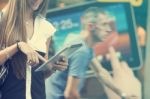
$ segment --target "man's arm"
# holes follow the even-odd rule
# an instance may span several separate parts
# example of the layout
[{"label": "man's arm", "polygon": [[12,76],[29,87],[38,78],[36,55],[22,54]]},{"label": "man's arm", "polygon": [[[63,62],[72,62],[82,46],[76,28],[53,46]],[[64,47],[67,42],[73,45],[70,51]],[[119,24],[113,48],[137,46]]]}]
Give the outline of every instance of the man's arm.
[{"label": "man's arm", "polygon": [[78,88],[80,80],[79,78],[72,76],[68,76],[68,78],[66,88],[64,92],[64,95],[65,99],[80,99],[80,95],[78,91]]},{"label": "man's arm", "polygon": [[66,87],[64,93],[64,95],[65,99],[80,99],[80,96],[78,88],[79,88],[79,84],[81,79],[83,79],[86,73],[87,68],[89,63],[89,55],[86,51],[82,50],[84,51],[79,51],[74,53],[69,61],[68,76]]}]

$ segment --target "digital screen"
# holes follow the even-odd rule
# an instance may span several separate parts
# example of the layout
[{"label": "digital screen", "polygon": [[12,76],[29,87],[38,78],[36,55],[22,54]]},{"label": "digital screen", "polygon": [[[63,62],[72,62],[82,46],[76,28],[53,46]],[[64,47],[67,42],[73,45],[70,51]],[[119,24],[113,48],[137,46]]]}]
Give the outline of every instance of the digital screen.
[{"label": "digital screen", "polygon": [[[110,62],[107,59],[108,47],[113,46],[117,52],[118,57],[121,59],[125,60],[130,64],[134,67],[132,68],[139,66],[140,62],[139,61],[139,55],[137,46],[136,35],[133,16],[132,12],[130,8],[130,4],[117,3],[107,4],[97,3],[96,3],[83,6],[72,8],[71,9],[67,11],[67,9],[61,12],[48,14],[48,18],[50,22],[52,22],[55,27],[57,28],[57,32],[56,32],[54,37],[55,47],[57,49],[61,48],[66,38],[70,33],[76,34],[79,35],[82,29],[82,24],[81,22],[82,16],[85,10],[91,7],[97,7],[104,11],[105,15],[104,14],[100,15],[99,14],[97,20],[98,26],[98,28],[100,28],[99,36],[101,36],[102,40],[98,42],[94,42],[94,46],[93,47],[95,54],[106,68],[109,70],[111,70]],[[95,38],[93,39],[96,39],[96,35]]]}]

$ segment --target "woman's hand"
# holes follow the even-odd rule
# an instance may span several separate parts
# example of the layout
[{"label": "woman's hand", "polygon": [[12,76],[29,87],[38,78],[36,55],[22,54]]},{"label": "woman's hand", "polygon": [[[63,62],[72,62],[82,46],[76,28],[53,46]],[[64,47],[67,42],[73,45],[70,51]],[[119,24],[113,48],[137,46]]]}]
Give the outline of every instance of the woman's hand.
[{"label": "woman's hand", "polygon": [[[49,65],[47,65],[50,70],[54,70],[55,71],[56,70],[63,71],[67,69],[68,63],[68,59],[64,56],[59,56],[58,60],[57,60],[53,63],[51,62],[47,64]],[[45,63],[49,60],[47,60],[45,58],[38,54],[38,58],[43,62]],[[48,71],[49,71],[49,70],[48,69]]]},{"label": "woman's hand", "polygon": [[[124,61],[119,61],[119,60],[116,55],[116,53],[114,49],[115,48],[110,48],[109,50],[110,54],[110,58],[112,66],[113,71],[113,75],[112,80],[117,87],[123,92],[126,93],[128,98],[126,99],[141,99],[142,94],[140,93],[142,93],[141,90],[141,83],[135,76],[132,70],[128,64]],[[106,93],[111,97],[110,99],[112,99],[112,96],[115,97],[116,95],[108,89],[106,89]],[[115,99],[117,99],[116,97]]]},{"label": "woman's hand", "polygon": [[[48,66],[48,69],[44,71],[44,75],[46,79],[47,78],[56,70],[63,71],[67,69],[68,63],[68,59],[66,57],[62,56],[60,56],[56,62],[52,63],[48,63],[47,68]],[[45,58],[38,54],[39,59],[43,62],[45,63],[49,60],[47,60]]]},{"label": "woman's hand", "polygon": [[34,66],[38,64],[39,64],[39,60],[37,52],[30,47],[27,43],[23,42],[19,42],[18,45],[20,51],[24,53],[27,57],[27,64],[32,65],[30,66]]},{"label": "woman's hand", "polygon": [[127,98],[125,99],[141,99],[141,85],[140,81],[136,78],[133,72],[129,66],[125,61],[119,61],[118,57],[116,55],[116,50],[115,52],[114,48],[110,48],[109,50],[110,60],[112,68],[112,72],[113,76],[101,65],[103,64],[100,64],[95,58],[93,61],[95,65],[94,66],[95,70],[94,68],[96,75],[97,73],[97,77],[99,77],[99,79],[102,83],[106,83],[104,84],[108,86],[105,86],[105,91],[108,96],[109,99],[121,99],[116,93],[115,91],[114,93],[114,89],[118,89],[122,92],[124,92],[127,96]]},{"label": "woman's hand", "polygon": [[63,71],[67,69],[68,63],[68,59],[64,56],[60,56],[56,62],[52,63],[49,64],[51,64],[50,67],[51,69],[56,70]]}]

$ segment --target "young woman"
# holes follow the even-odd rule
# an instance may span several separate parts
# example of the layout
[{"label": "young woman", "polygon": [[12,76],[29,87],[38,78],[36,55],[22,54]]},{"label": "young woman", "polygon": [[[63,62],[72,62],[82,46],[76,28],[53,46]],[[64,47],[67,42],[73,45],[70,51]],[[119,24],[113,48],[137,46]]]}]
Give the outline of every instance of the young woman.
[{"label": "young woman", "polygon": [[[26,97],[26,67],[29,65],[34,66],[31,73],[32,77],[31,84],[31,93],[32,99],[45,99],[45,82],[44,77],[45,73],[43,72],[35,72],[34,69],[37,68],[37,63],[38,65],[40,60],[39,58],[39,54],[45,56],[48,51],[46,44],[55,31],[55,29],[48,21],[47,22],[43,16],[45,16],[48,0],[9,0],[9,1],[3,12],[2,18],[0,22],[0,65],[1,65],[7,62],[9,63],[9,71],[7,77],[4,82],[0,89],[2,93],[2,99],[30,99]],[[58,61],[57,64],[51,64],[50,67],[54,67],[56,69],[61,70],[65,70],[67,66],[67,60],[62,60],[64,61]],[[51,71],[48,72],[51,73]]]}]

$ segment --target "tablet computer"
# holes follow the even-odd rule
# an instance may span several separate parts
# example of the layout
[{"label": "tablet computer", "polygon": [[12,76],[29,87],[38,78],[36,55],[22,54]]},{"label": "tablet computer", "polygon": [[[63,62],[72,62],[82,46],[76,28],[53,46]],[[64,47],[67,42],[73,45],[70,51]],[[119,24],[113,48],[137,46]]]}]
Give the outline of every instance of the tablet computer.
[{"label": "tablet computer", "polygon": [[109,60],[108,61],[105,57],[108,52],[108,48],[111,46],[113,46],[116,50],[119,53],[117,54],[119,58],[125,60],[133,70],[138,69],[141,67],[142,59],[140,49],[138,45],[136,29],[135,17],[134,15],[132,5],[131,7],[130,3],[114,3],[116,2],[110,3],[106,3],[93,1],[83,4],[81,4],[73,6],[69,6],[63,9],[59,9],[49,10],[47,14],[47,18],[54,24],[58,31],[56,33],[54,37],[54,39],[56,47],[57,48],[59,49],[59,46],[63,45],[65,39],[69,33],[72,33],[79,34],[81,30],[82,25],[81,24],[81,17],[85,10],[91,7],[97,7],[104,10],[108,15],[109,19],[108,18],[111,32],[112,31],[107,38],[108,39],[98,42],[96,42],[94,47],[93,47],[95,54],[95,55],[99,56],[99,58],[102,63],[104,67],[110,71],[112,70]]},{"label": "tablet computer", "polygon": [[46,62],[44,63],[35,70],[36,71],[44,71],[51,68],[48,67],[49,62],[50,63],[55,63],[57,60],[58,62],[58,60],[61,55],[66,57],[67,58],[71,57],[72,54],[80,48],[82,47],[82,43],[74,43],[72,44],[68,44],[66,45],[59,51]]}]

